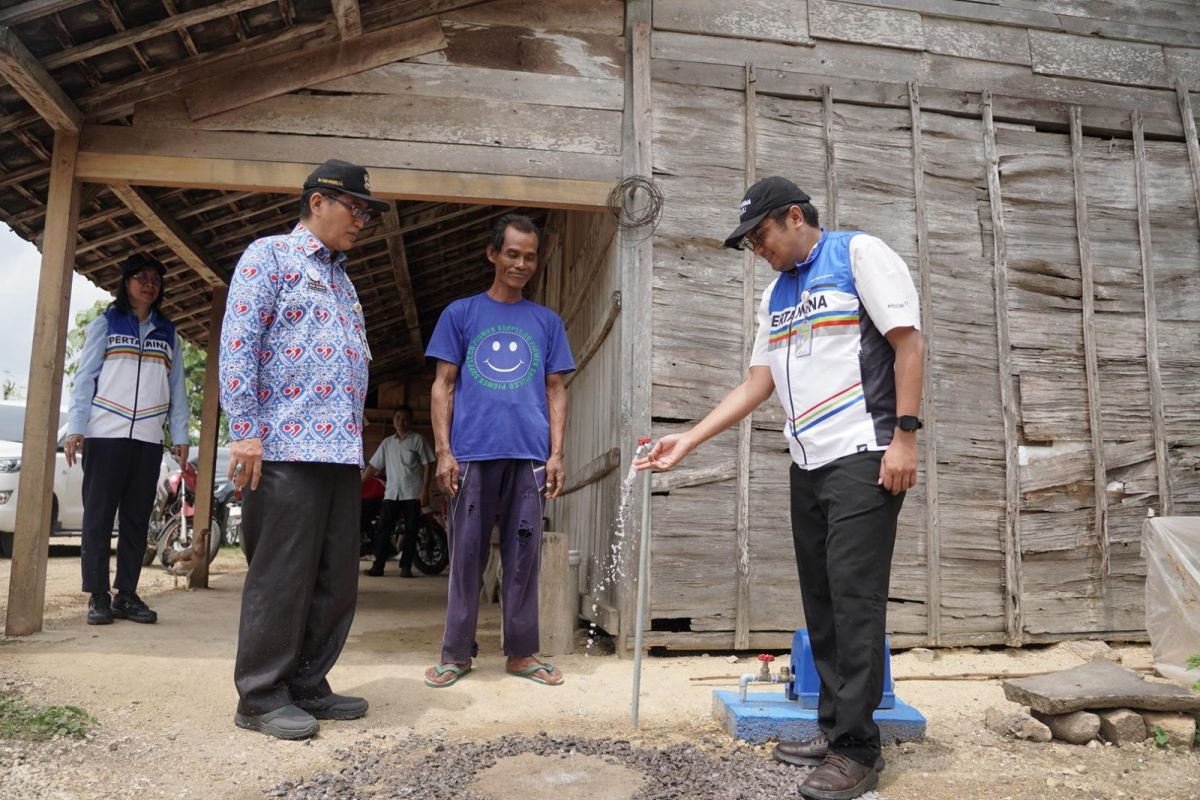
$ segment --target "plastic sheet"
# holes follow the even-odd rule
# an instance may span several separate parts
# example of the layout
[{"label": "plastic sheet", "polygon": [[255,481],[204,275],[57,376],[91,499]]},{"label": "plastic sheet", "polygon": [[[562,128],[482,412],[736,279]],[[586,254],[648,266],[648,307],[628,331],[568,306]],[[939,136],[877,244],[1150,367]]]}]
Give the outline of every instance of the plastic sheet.
[{"label": "plastic sheet", "polygon": [[1145,617],[1156,670],[1168,679],[1190,686],[1200,679],[1200,669],[1188,669],[1186,662],[1191,655],[1200,654],[1200,517],[1161,517],[1148,519],[1143,528],[1142,551],[1146,564]]}]

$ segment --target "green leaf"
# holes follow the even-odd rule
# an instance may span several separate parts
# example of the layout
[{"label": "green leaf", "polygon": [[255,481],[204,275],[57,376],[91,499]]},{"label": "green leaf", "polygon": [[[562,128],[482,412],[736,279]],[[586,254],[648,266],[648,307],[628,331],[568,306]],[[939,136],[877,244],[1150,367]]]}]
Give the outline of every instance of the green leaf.
[{"label": "green leaf", "polygon": [[1168,735],[1160,725],[1155,725],[1152,732],[1156,746],[1160,747],[1165,747],[1169,739]]},{"label": "green leaf", "polygon": [[1188,669],[1200,669],[1200,653],[1189,656],[1186,662]]}]

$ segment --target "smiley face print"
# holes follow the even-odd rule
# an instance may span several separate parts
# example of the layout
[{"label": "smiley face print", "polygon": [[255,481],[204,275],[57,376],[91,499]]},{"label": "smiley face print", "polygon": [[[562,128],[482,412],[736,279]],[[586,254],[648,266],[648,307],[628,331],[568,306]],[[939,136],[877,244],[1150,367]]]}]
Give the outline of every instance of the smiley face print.
[{"label": "smiley face print", "polygon": [[540,364],[540,354],[534,340],[523,330],[514,326],[494,326],[479,333],[468,348],[467,358],[468,370],[473,378],[486,387],[496,389],[512,389],[519,388],[529,383]]}]

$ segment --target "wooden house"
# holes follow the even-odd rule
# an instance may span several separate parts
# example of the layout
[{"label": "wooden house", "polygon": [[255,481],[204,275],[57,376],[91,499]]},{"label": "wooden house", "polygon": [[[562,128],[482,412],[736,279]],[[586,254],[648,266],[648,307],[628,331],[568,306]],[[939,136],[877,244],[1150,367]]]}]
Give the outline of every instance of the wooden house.
[{"label": "wooden house", "polygon": [[[71,269],[111,288],[129,250],[148,250],[172,267],[168,309],[192,342],[214,349],[228,276],[245,244],[294,222],[297,190],[312,165],[334,156],[368,165],[375,192],[397,203],[355,252],[352,271],[366,310],[373,361],[368,448],[397,404],[409,402],[427,422],[429,373],[421,353],[442,307],[490,282],[483,249],[490,221],[509,208],[525,208],[546,228],[535,295],[562,315],[580,368],[569,383],[568,492],[547,513],[581,553],[580,613],[631,644],[635,569],[611,578],[614,547],[632,565],[640,518],[638,492],[622,537],[613,521],[636,437],[678,431],[694,422],[744,376],[755,304],[772,275],[765,265],[722,247],[746,184],[769,173],[790,176],[811,194],[827,226],[871,231],[905,256],[920,291],[927,352],[921,482],[905,502],[890,591],[889,626],[895,645],[1017,643],[1083,636],[1142,638],[1140,529],[1147,512],[1191,514],[1200,502],[1200,418],[1192,409],[1200,357],[1200,157],[1194,120],[1200,82],[1200,14],[1189,0],[566,0],[562,1],[340,0],[0,0],[0,217],[44,252],[29,407],[57,407]],[[648,645],[677,649],[783,648],[802,621],[786,506],[788,460],[780,410],[772,402],[653,482]],[[54,510],[46,473],[24,472],[7,630],[19,634],[40,628],[46,530]],[[53,446],[48,417],[30,414],[25,448],[47,462]],[[203,452],[210,452],[216,424],[215,385],[207,392]],[[650,178],[653,192],[621,182]]]}]

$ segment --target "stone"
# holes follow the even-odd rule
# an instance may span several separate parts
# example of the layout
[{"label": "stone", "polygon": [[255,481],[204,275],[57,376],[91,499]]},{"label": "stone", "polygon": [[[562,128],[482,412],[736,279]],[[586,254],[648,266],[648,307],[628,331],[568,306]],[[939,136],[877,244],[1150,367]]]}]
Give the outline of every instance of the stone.
[{"label": "stone", "polygon": [[1108,741],[1118,746],[1122,746],[1141,743],[1147,736],[1146,726],[1140,714],[1127,708],[1097,712],[1100,718],[1100,733]]},{"label": "stone", "polygon": [[1062,643],[1063,649],[1075,655],[1086,662],[1106,661],[1121,664],[1123,659],[1121,654],[1109,646],[1106,642],[1097,640],[1075,640]]},{"label": "stone", "polygon": [[937,655],[932,649],[916,647],[909,650],[909,653],[915,657],[917,661],[924,663],[930,663],[937,659]]},{"label": "stone", "polygon": [[1200,711],[1200,695],[1175,684],[1147,682],[1137,673],[1106,661],[1097,661],[1049,674],[1004,681],[1003,686],[1006,698],[1046,714],[1063,714],[1081,710],[1124,708],[1171,711]]},{"label": "stone", "polygon": [[1148,735],[1153,737],[1156,727],[1160,727],[1167,736],[1166,744],[1173,747],[1191,747],[1195,740],[1197,721],[1192,715],[1169,712],[1144,711],[1141,713]]},{"label": "stone", "polygon": [[1034,710],[1032,716],[1039,721],[1047,725],[1055,739],[1077,745],[1086,744],[1095,739],[1100,729],[1100,718],[1096,714],[1084,711],[1080,711],[1059,715],[1048,715]]},{"label": "stone", "polygon": [[1043,742],[1048,742],[1053,738],[1049,727],[1026,713],[1019,711],[1013,711],[993,706],[987,709],[985,713],[985,724],[988,729],[1000,734],[1020,739]]}]

